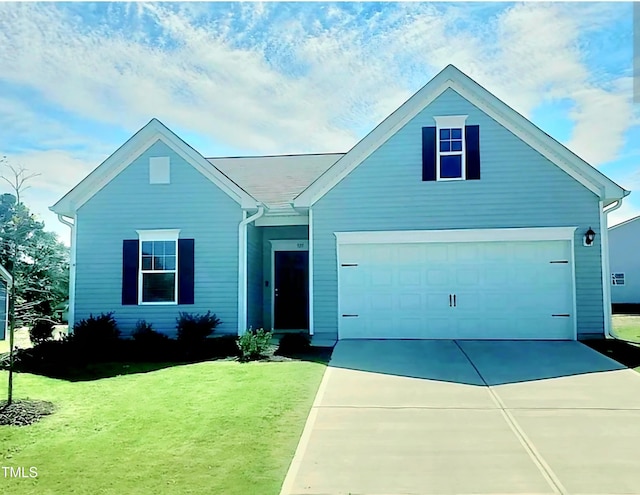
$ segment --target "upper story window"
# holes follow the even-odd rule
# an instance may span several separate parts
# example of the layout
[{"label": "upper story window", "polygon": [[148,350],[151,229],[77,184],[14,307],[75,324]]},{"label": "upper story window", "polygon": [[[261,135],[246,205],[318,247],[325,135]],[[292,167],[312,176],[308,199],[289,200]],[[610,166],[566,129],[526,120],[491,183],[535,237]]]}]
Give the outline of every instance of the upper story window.
[{"label": "upper story window", "polygon": [[422,127],[423,150],[422,181],[445,181],[476,180],[480,179],[480,158],[479,125],[466,125],[467,116],[463,115],[434,117],[436,127]]},{"label": "upper story window", "polygon": [[437,151],[436,176],[437,180],[465,180],[465,146],[464,133],[465,123],[467,116],[447,116],[445,117],[435,117],[438,141]]}]

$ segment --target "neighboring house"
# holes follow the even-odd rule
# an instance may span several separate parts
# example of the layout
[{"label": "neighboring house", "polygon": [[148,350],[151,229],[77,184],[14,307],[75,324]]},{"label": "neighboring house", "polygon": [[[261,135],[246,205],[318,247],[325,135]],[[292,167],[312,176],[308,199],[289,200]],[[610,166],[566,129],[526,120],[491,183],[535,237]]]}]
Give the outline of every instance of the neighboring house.
[{"label": "neighboring house", "polygon": [[345,154],[205,158],[157,120],[151,121],[51,208],[72,230],[72,262],[69,320],[73,322],[96,313],[112,311],[126,334],[140,318],[171,334],[179,312],[214,312],[223,320],[218,332],[242,334],[248,327],[305,330],[322,344],[352,338],[570,339],[605,336],[610,326],[610,289],[607,253],[607,211],[617,207],[628,193],[454,67],[448,66]]},{"label": "neighboring house", "polygon": [[610,268],[611,300],[613,304],[640,304],[640,216],[631,219],[609,228],[609,254]]},{"label": "neighboring house", "polygon": [[9,317],[9,293],[12,283],[12,275],[0,264],[0,340],[3,340],[7,338],[8,323]]}]

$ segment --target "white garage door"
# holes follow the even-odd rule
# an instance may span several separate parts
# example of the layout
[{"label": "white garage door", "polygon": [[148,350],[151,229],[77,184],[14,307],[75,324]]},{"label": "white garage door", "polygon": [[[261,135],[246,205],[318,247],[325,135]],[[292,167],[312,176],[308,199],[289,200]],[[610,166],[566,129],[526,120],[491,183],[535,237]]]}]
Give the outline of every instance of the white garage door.
[{"label": "white garage door", "polygon": [[573,290],[571,242],[562,240],[546,241],[470,242],[393,244],[341,244],[339,251],[339,338],[516,339],[574,339]]}]

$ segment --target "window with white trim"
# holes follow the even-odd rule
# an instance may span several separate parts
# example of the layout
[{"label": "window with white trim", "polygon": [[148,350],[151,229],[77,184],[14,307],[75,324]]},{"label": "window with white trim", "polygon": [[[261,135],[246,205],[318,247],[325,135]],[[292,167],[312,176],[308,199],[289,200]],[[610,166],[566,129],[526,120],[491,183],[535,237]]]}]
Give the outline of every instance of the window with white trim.
[{"label": "window with white trim", "polygon": [[612,285],[616,285],[618,286],[625,285],[625,274],[623,273],[612,273]]},{"label": "window with white trim", "polygon": [[140,248],[139,253],[139,304],[177,304],[178,280],[178,230],[167,230],[165,231],[138,231]]},{"label": "window with white trim", "polygon": [[436,124],[437,151],[436,160],[436,180],[465,180],[465,123],[468,116],[444,116],[442,117],[434,117]]}]

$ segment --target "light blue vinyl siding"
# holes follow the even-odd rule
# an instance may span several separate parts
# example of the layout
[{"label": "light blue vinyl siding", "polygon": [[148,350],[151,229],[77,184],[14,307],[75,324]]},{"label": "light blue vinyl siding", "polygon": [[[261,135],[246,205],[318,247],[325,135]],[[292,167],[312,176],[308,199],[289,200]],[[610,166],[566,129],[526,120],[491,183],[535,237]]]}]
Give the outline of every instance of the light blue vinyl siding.
[{"label": "light blue vinyl siding", "polygon": [[[156,329],[175,336],[175,321],[179,311],[203,313],[211,309],[223,322],[216,332],[236,334],[237,330],[238,282],[238,225],[242,218],[241,210],[238,204],[159,140],[78,210],[77,224],[75,321],[103,312],[113,311],[124,335],[130,333],[138,319],[144,319]],[[149,229],[180,229],[180,238],[195,238],[195,305],[121,305],[122,267],[122,240],[138,238],[136,231]],[[149,184],[149,157],[169,155],[171,162],[171,184]]]},{"label": "light blue vinyl siding", "polygon": [[247,304],[248,312],[247,323],[249,327],[255,329],[263,327],[263,310],[262,306],[263,302],[263,267],[262,244],[262,229],[250,223],[247,227],[247,244],[248,248],[247,261],[247,267],[248,299]]},{"label": "light blue vinyl siding", "polygon": [[272,292],[273,288],[272,271],[271,244],[270,240],[308,240],[308,226],[303,225],[301,226],[284,226],[262,227],[263,235],[263,242],[262,246],[263,252],[264,281],[268,281],[268,286],[263,283],[263,323],[265,328],[272,329]]},{"label": "light blue vinyl siding", "polygon": [[611,284],[611,273],[624,273],[624,285],[611,285],[611,295],[612,303],[640,304],[640,256],[638,256],[638,246],[640,246],[640,220],[636,220],[620,226],[609,231],[609,251],[610,273],[608,275],[608,283]]},{"label": "light blue vinyl siding", "polygon": [[[461,229],[576,226],[575,254],[578,335],[603,334],[602,289],[600,247],[598,241],[590,248],[582,247],[582,235],[590,226],[600,235],[598,197],[451,89],[448,89],[385,143],[314,205],[314,319],[316,335],[337,338],[337,268],[335,231]],[[466,125],[480,125],[481,179],[468,181],[422,182],[422,127],[436,125],[433,116],[468,115]]]}]

